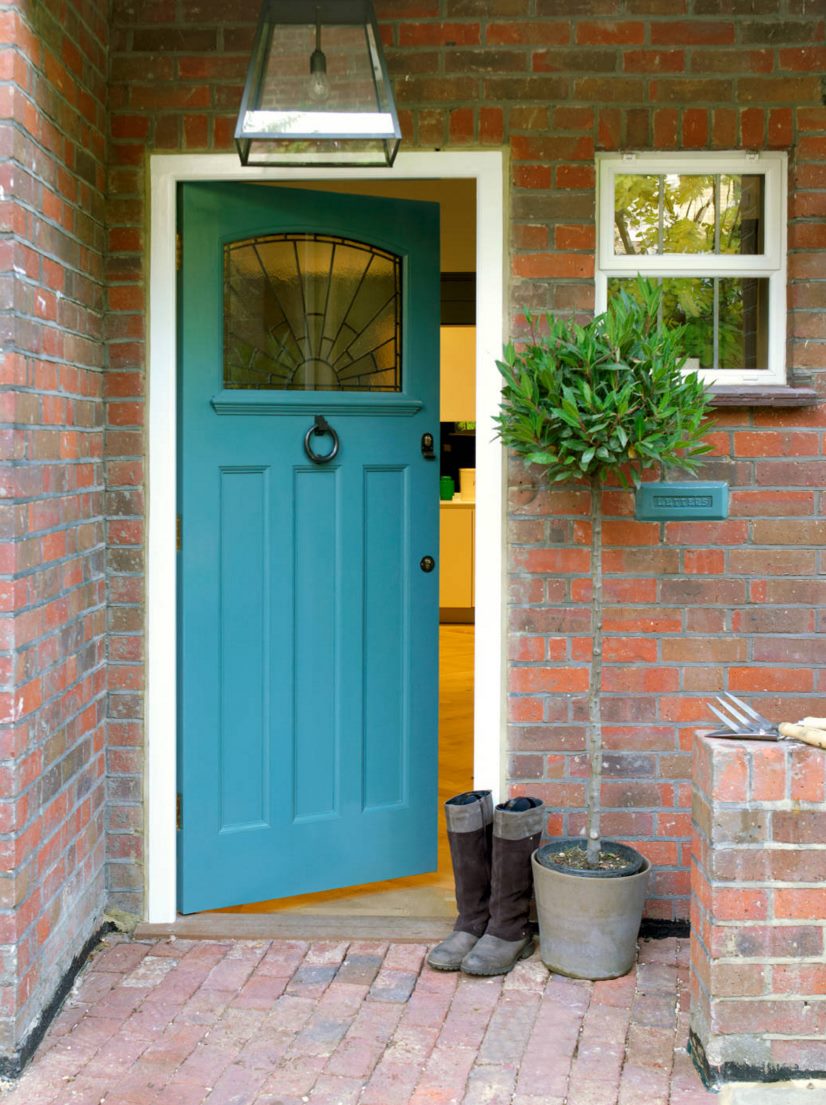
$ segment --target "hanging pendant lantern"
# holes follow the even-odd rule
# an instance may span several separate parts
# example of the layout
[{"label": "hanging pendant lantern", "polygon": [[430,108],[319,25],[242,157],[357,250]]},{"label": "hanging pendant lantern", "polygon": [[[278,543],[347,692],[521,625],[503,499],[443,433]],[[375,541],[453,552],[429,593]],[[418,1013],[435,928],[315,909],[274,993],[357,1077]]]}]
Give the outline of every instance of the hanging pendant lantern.
[{"label": "hanging pendant lantern", "polygon": [[243,165],[339,166],[392,165],[400,143],[401,133],[371,0],[321,0],[317,3],[298,0],[264,0],[234,136]]}]

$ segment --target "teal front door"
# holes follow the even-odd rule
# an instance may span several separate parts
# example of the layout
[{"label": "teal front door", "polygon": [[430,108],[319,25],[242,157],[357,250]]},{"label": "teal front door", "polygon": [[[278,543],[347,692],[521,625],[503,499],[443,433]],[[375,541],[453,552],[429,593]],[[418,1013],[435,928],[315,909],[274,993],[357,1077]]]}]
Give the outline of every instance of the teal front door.
[{"label": "teal front door", "polygon": [[437,205],[250,184],[183,184],[180,205],[183,253],[180,277],[179,680],[179,908],[186,913],[433,871],[436,864],[438,582],[438,384],[439,266]]}]

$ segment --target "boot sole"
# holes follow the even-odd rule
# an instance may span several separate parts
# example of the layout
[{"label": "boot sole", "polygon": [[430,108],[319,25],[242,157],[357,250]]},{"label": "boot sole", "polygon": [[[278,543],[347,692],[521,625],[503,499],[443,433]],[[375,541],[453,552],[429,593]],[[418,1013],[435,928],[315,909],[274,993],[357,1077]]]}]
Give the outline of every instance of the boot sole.
[{"label": "boot sole", "polygon": [[443,972],[458,972],[460,969],[460,964],[454,965],[443,965],[432,963],[428,960],[426,960],[428,966],[432,969]]},{"label": "boot sole", "polygon": [[507,974],[512,970],[516,963],[533,955],[535,949],[533,939],[525,946],[514,961],[509,966],[493,970],[476,970],[470,971],[461,967],[463,973],[473,977],[492,977]]}]

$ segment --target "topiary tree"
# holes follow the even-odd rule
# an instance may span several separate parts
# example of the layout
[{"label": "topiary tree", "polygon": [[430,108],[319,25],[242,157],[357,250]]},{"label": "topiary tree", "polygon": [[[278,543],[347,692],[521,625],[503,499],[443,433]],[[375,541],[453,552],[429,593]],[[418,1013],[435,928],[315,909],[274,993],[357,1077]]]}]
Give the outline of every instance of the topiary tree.
[{"label": "topiary tree", "polygon": [[660,325],[661,287],[640,277],[612,298],[607,311],[584,326],[547,316],[547,332],[541,333],[531,317],[532,338],[527,344],[505,346],[503,361],[496,362],[504,380],[500,412],[496,419],[501,440],[531,464],[541,465],[549,482],[587,481],[591,493],[592,663],[589,688],[587,753],[590,771],[587,793],[587,867],[599,866],[602,758],[601,693],[602,689],[603,597],[601,492],[606,480],[618,480],[623,486],[638,485],[645,470],[655,466],[695,471],[710,446],[702,441],[708,428],[709,396],[697,373],[684,373],[683,331]]}]

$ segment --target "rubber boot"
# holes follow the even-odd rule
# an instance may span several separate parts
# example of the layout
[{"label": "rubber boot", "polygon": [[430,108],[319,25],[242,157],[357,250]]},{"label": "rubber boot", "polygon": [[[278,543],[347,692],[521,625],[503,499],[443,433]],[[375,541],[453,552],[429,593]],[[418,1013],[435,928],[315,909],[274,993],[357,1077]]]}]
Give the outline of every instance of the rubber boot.
[{"label": "rubber boot", "polygon": [[489,910],[491,879],[491,840],[493,813],[491,791],[470,791],[456,796],[445,803],[445,816],[454,877],[458,917],[451,935],[432,949],[427,958],[428,965],[438,970],[454,971],[459,969],[463,959],[485,932],[490,916]]},{"label": "rubber boot", "polygon": [[460,969],[467,974],[486,976],[504,974],[510,971],[517,961],[533,953],[533,938],[529,917],[533,886],[531,856],[540,843],[545,814],[544,804],[539,798],[519,797],[496,806],[493,821],[490,920],[484,934],[462,960]]}]

